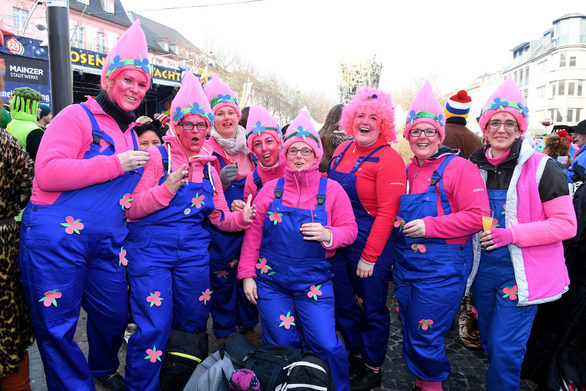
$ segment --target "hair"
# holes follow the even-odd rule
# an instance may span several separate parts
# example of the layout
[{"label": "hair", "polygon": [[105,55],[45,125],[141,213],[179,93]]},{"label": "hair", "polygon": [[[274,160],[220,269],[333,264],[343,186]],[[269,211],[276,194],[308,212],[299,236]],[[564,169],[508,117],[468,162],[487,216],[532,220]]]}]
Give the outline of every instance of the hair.
[{"label": "hair", "polygon": [[334,133],[338,128],[338,123],[339,123],[344,105],[342,104],[337,104],[330,109],[326,117],[325,122],[321,129],[318,131],[323,147],[324,154],[320,163],[320,171],[325,172],[335,150],[345,139],[338,134]]},{"label": "hair", "polygon": [[239,121],[239,125],[245,128],[246,128],[249,114],[250,109],[249,105],[241,110],[241,116]]},{"label": "hair", "polygon": [[165,134],[169,126],[161,124],[161,122],[157,120],[152,120],[151,122],[143,123],[145,124],[135,126],[134,129],[138,137],[147,131],[153,131],[159,138],[162,144],[164,143],[162,138]]},{"label": "hair", "polygon": [[358,89],[350,104],[343,108],[342,115],[339,123],[339,127],[344,130],[348,136],[353,136],[353,122],[356,115],[360,112],[367,112],[374,113],[382,120],[379,138],[383,138],[389,143],[395,140],[396,136],[394,120],[394,109],[390,93],[386,94],[381,90],[368,87],[363,87]]},{"label": "hair", "polygon": [[555,159],[559,156],[569,156],[569,149],[571,144],[571,140],[568,136],[560,137],[559,133],[554,132],[547,135],[543,140],[544,144],[544,148],[543,152],[549,156]]}]

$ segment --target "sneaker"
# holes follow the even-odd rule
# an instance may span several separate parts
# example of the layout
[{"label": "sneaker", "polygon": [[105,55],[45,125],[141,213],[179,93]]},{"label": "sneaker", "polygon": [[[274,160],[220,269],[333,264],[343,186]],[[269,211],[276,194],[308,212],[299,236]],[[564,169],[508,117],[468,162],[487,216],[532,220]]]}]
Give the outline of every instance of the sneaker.
[{"label": "sneaker", "polygon": [[372,389],[376,387],[380,387],[382,383],[382,371],[375,372],[370,369],[364,364],[362,371],[350,380],[350,391],[367,391]]},{"label": "sneaker", "polygon": [[96,377],[96,379],[111,391],[125,391],[125,381],[123,377],[116,371],[114,373],[100,377]]},{"label": "sneaker", "polygon": [[348,357],[349,371],[349,375],[351,379],[361,373],[363,368],[365,367],[365,363],[363,358],[357,356],[352,353],[350,353]]}]

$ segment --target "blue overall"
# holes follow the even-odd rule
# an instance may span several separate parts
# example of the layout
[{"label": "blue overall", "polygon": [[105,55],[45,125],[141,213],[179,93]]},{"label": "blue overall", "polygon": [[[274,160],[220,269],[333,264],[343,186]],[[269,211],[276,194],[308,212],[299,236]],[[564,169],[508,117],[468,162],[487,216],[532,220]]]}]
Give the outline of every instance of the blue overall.
[{"label": "blue overall", "polygon": [[[408,368],[419,378],[429,381],[441,381],[446,379],[450,372],[450,366],[445,352],[444,339],[448,332],[460,305],[464,293],[467,278],[470,272],[473,257],[471,237],[465,244],[447,244],[444,239],[432,238],[410,238],[403,235],[402,225],[393,231],[396,254],[396,260],[393,273],[395,284],[395,293],[398,300],[403,334],[403,353]],[[443,215],[451,214],[451,209],[443,184],[442,175],[448,163],[455,156],[447,156],[432,175],[431,183],[426,192],[406,195],[402,195],[398,216],[404,223],[423,218],[438,216],[436,185],[439,185],[440,193],[439,197]]]},{"label": "blue overall", "polygon": [[334,158],[332,166],[328,171],[328,177],[340,183],[350,199],[358,227],[358,235],[356,240],[351,246],[338,250],[332,262],[334,274],[334,289],[336,300],[336,322],[344,340],[346,348],[353,353],[362,355],[368,365],[375,367],[380,367],[384,361],[390,330],[390,315],[386,303],[393,259],[393,246],[390,238],[374,267],[372,276],[368,278],[361,278],[356,275],[356,270],[363,250],[375,219],[365,210],[360,201],[357,190],[355,173],[365,161],[378,162],[379,158],[371,156],[388,145],[378,147],[367,156],[359,158],[349,173],[342,173],[336,170],[344,154],[353,143],[349,143],[342,153]]},{"label": "blue overall", "polygon": [[[521,367],[526,351],[526,344],[530,334],[533,321],[537,311],[537,305],[517,307],[518,299],[514,293],[516,286],[514,271],[508,247],[504,246],[492,251],[482,250],[479,267],[472,288],[472,293],[478,314],[478,324],[482,346],[488,357],[489,363],[486,386],[487,391],[508,390],[519,390]],[[505,227],[505,206],[507,190],[488,190],[490,207],[493,211],[499,227]]]},{"label": "blue overall", "polygon": [[[29,203],[23,214],[20,244],[20,268],[22,285],[31,309],[37,343],[43,360],[48,390],[91,390],[95,389],[92,377],[99,377],[113,373],[118,368],[119,362],[117,357],[128,319],[128,296],[125,266],[119,264],[119,254],[128,231],[123,222],[125,202],[143,174],[141,170],[127,172],[112,180],[76,190],[63,192],[52,205],[40,205]],[[82,159],[90,159],[96,156],[110,156],[115,154],[115,147],[110,136],[102,131],[90,110],[82,104],[91,121],[93,142]],[[87,330],[89,349],[88,362],[73,338],[82,305],[88,315]],[[100,152],[101,138],[110,145]],[[133,133],[134,150],[138,150],[136,137]]]},{"label": "blue overall", "polygon": [[[208,247],[211,235],[202,227],[205,219],[214,210],[213,197],[214,190],[209,178],[209,172],[204,170],[203,182],[188,182],[180,187],[168,206],[155,212],[136,222],[129,223],[129,235],[126,244],[131,300],[131,312],[138,329],[129,340],[127,353],[126,382],[127,389],[140,391],[159,390],[159,374],[166,344],[172,329],[205,332],[210,309],[210,299],[216,292],[210,292]],[[164,163],[168,156],[164,146],[159,146]],[[164,184],[166,178],[164,173],[158,184]]]},{"label": "blue overall", "polygon": [[[268,344],[278,344],[296,347],[308,347],[330,366],[336,390],[349,390],[348,364],[345,350],[335,331],[334,297],[331,266],[321,242],[304,240],[300,230],[302,224],[312,222],[327,225],[327,213],[325,209],[327,179],[321,177],[315,210],[310,210],[284,206],[282,202],[284,179],[280,178],[275,188],[275,197],[269,208],[264,224],[256,278],[258,298],[257,302],[263,330],[263,343]],[[280,216],[280,220],[271,220],[271,214]]]},{"label": "blue overall", "polygon": [[[237,267],[244,235],[244,231],[230,232],[224,232],[208,223],[206,227],[211,235],[211,243],[209,251],[211,269],[210,276],[211,288],[214,292],[214,298],[211,308],[213,323],[213,332],[216,337],[226,337],[236,331],[236,325],[246,328],[254,328],[258,322],[258,310],[245,297],[242,287],[237,278]],[[224,193],[229,208],[233,200],[242,200],[246,178],[242,178],[231,183]],[[213,153],[218,159],[221,169],[227,164],[219,154]]]}]

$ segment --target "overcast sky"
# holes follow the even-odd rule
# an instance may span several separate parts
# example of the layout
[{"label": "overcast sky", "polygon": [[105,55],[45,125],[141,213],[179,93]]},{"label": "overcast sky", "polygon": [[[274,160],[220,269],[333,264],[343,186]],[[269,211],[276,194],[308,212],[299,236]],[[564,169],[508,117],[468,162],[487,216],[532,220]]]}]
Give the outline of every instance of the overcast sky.
[{"label": "overcast sky", "polygon": [[498,1],[476,0],[458,1],[406,0],[401,2],[393,0],[266,0],[237,4],[162,10],[161,8],[238,2],[243,0],[121,0],[127,10],[136,12],[174,28],[202,50],[211,42],[234,51],[260,69],[275,73],[303,90],[321,91],[333,98],[337,98],[338,60],[364,59],[375,55],[383,64],[380,88],[393,93],[408,85],[411,79],[434,76],[447,91],[465,88],[480,74],[494,71],[507,65],[512,57],[510,50],[522,42],[538,39],[551,27],[554,19],[571,12],[586,14],[586,0],[502,0]]}]

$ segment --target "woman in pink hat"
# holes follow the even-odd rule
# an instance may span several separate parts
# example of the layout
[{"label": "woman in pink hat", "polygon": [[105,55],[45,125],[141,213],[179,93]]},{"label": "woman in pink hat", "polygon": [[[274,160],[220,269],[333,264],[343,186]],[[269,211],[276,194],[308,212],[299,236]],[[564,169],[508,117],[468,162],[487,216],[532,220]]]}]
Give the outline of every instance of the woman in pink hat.
[{"label": "woman in pink hat", "polygon": [[164,138],[165,145],[149,149],[150,158],[145,166],[143,176],[131,196],[133,200],[127,212],[129,232],[120,262],[127,263],[131,296],[131,311],[138,328],[128,342],[126,374],[127,390],[147,391],[159,389],[159,374],[166,344],[172,329],[205,332],[211,303],[215,300],[215,293],[210,287],[208,246],[211,236],[202,224],[207,221],[222,230],[235,231],[247,228],[254,214],[255,208],[250,206],[251,200],[237,213],[231,213],[227,206],[219,176],[210,163],[217,158],[201,152],[205,141],[205,135],[213,120],[213,115],[199,82],[191,73],[186,73],[179,91],[173,100],[171,129]]},{"label": "woman in pink hat", "polygon": [[[213,164],[220,176],[226,200],[230,206],[234,200],[243,200],[244,189],[247,176],[254,170],[254,164],[246,140],[246,130],[238,124],[241,114],[234,92],[220,78],[214,77],[203,87],[215,117],[208,144],[217,160]],[[211,311],[213,322],[213,333],[221,342],[236,330],[236,326],[243,328],[246,336],[253,341],[257,340],[253,330],[258,321],[258,313],[255,307],[246,300],[236,277],[236,266],[239,260],[244,232],[224,232],[210,225],[209,227],[212,238],[210,249],[211,273],[211,286],[214,293],[214,299]]]},{"label": "woman in pink hat", "polygon": [[546,155],[535,151],[529,140],[523,137],[527,129],[529,109],[520,90],[511,79],[507,79],[495,91],[484,106],[479,121],[486,144],[471,155],[470,160],[479,167],[486,184],[493,218],[492,227],[480,234],[480,244],[475,259],[472,291],[478,314],[478,322],[482,347],[488,355],[489,365],[486,384],[489,391],[518,389],[522,363],[538,304],[557,300],[567,291],[570,282],[565,264],[562,241],[576,235],[576,220],[565,174],[559,166]]},{"label": "woman in pink hat", "polygon": [[279,159],[283,142],[282,138],[282,134],[276,121],[267,110],[260,106],[252,106],[249,111],[249,115],[246,128],[247,134],[247,143],[249,150],[257,157],[257,166],[253,172],[249,174],[246,180],[244,192],[244,200],[251,194],[255,198],[258,191],[268,181],[279,178],[283,176],[287,164],[285,160]]},{"label": "woman in pink hat", "polygon": [[395,250],[395,265],[393,271],[395,293],[398,300],[403,336],[403,354],[408,367],[417,377],[415,390],[433,391],[442,389],[442,381],[448,377],[450,369],[445,350],[444,341],[460,305],[472,263],[472,235],[482,229],[482,210],[489,206],[484,184],[477,168],[467,160],[458,156],[459,152],[441,144],[445,136],[445,123],[444,110],[434,97],[431,86],[426,82],[411,105],[404,131],[404,136],[415,156],[407,167],[407,194],[402,196],[393,231]]},{"label": "woman in pink hat", "polygon": [[257,304],[261,317],[264,343],[288,345],[296,347],[307,346],[329,364],[336,390],[349,390],[348,367],[345,350],[335,331],[333,282],[330,259],[338,248],[350,245],[356,238],[357,228],[349,199],[340,185],[321,176],[317,169],[323,153],[319,137],[311,122],[309,112],[302,110],[289,127],[281,154],[281,159],[287,162],[284,177],[264,184],[255,200],[258,216],[246,232],[237,277],[243,279],[244,291],[251,303]]},{"label": "woman in pink hat", "polygon": [[401,156],[388,144],[395,139],[394,112],[391,96],[380,90],[365,87],[358,89],[350,104],[343,108],[339,126],[354,139],[338,145],[328,169],[328,177],[340,183],[350,198],[359,229],[358,238],[352,245],[338,252],[333,262],[336,304],[336,321],[348,350],[353,389],[368,389],[380,386],[382,377],[380,368],[384,361],[389,335],[390,317],[386,302],[393,257],[392,243],[389,239],[401,196],[405,191],[405,171]]},{"label": "woman in pink hat", "polygon": [[[124,390],[124,380],[116,371],[119,364],[117,356],[128,319],[126,268],[117,262],[127,230],[123,220],[126,207],[130,204],[129,197],[140,178],[143,166],[148,160],[148,153],[138,150],[137,137],[133,130],[136,109],[146,94],[151,80],[146,39],[137,20],[123,35],[105,59],[101,79],[102,90],[95,99],[66,107],[53,119],[43,137],[37,156],[31,201],[23,214],[21,233],[20,261],[23,286],[31,307],[38,347],[42,357],[49,390],[91,390],[95,389],[93,377],[97,377],[112,390]],[[88,314],[87,325],[89,356],[87,361],[73,338],[81,305]]]}]

